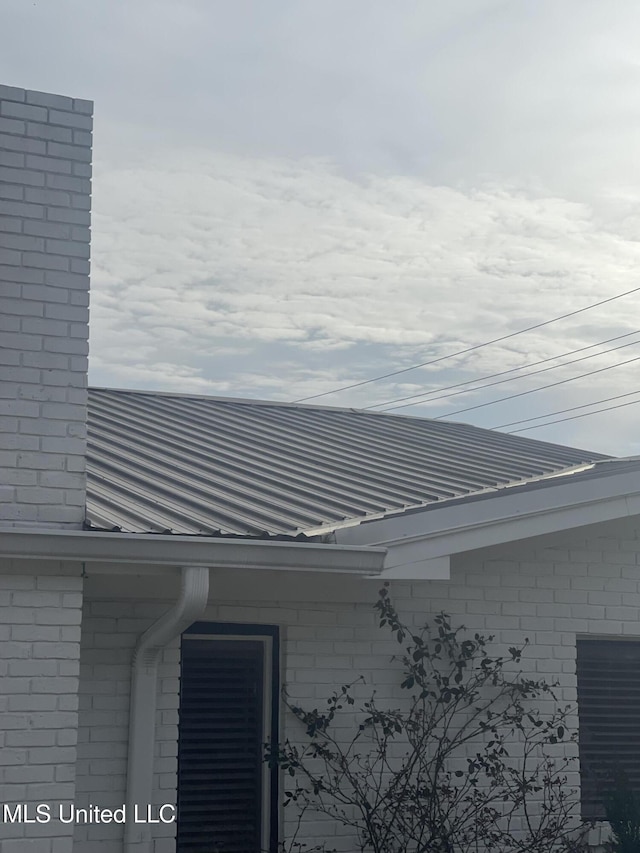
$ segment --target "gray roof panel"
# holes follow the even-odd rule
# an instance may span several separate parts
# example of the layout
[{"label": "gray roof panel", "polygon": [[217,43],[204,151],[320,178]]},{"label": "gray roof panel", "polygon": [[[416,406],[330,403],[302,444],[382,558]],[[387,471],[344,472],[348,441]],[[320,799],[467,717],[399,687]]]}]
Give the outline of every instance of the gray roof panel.
[{"label": "gray roof panel", "polygon": [[373,518],[483,493],[488,489],[527,482],[559,471],[609,458],[602,455],[457,423],[349,409],[137,391],[89,389],[89,419],[87,521],[90,526],[134,532],[171,532],[180,534],[261,536],[327,532],[352,520]]}]

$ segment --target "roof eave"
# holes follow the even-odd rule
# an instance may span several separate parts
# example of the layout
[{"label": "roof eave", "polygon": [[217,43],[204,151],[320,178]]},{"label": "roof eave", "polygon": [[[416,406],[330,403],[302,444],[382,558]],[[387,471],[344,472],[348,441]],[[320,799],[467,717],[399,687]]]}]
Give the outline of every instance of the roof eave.
[{"label": "roof eave", "polygon": [[236,539],[232,540],[176,535],[154,535],[100,532],[81,530],[56,530],[37,528],[7,528],[0,531],[0,557],[11,559],[31,559],[88,563],[170,566],[198,565],[208,567],[352,574],[361,575],[379,575],[383,570],[386,551],[385,547],[317,543],[313,542],[269,541]]},{"label": "roof eave", "polygon": [[456,554],[581,527],[587,525],[640,515],[640,472],[632,471],[580,481],[561,478],[541,489],[516,493],[507,490],[489,499],[399,516],[336,531],[334,539],[337,543],[363,546],[386,547],[389,551],[385,564],[387,570],[402,566],[406,567],[447,558]]}]

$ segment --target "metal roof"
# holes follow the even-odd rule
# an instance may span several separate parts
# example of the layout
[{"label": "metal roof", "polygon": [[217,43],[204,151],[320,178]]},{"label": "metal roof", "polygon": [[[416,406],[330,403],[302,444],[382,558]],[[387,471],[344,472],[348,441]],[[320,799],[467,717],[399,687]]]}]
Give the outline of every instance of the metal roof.
[{"label": "metal roof", "polygon": [[350,523],[481,494],[502,487],[519,485],[611,457],[458,423],[407,416],[319,406],[121,390],[89,389],[87,525],[103,529],[118,529],[128,532],[170,532],[178,534],[261,536],[316,536]]}]

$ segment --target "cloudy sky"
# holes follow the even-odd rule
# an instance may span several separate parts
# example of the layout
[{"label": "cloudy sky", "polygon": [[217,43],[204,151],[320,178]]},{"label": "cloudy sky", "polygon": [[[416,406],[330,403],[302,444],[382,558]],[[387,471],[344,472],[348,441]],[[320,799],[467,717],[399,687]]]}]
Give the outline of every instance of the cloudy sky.
[{"label": "cloudy sky", "polygon": [[[401,371],[568,313],[640,286],[640,5],[634,0],[453,0],[303,0],[2,0],[1,83],[95,100],[91,356],[91,384],[295,401],[354,385],[314,400],[321,404],[389,409],[401,414],[447,418],[508,430],[537,426],[521,435],[622,455],[640,454],[640,383],[640,292],[490,346],[406,372]],[[621,408],[544,427],[539,424],[623,403]],[[391,372],[386,380],[356,384]]]}]

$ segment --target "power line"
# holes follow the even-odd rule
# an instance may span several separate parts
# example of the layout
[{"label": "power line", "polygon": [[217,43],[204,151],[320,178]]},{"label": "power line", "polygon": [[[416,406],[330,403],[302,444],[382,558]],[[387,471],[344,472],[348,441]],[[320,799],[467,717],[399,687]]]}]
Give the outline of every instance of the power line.
[{"label": "power line", "polygon": [[640,360],[640,356],[632,359],[582,374],[553,383],[526,391],[511,395],[495,400],[447,413],[443,415],[432,418],[436,420],[452,417],[451,416],[481,408],[505,401],[513,399],[543,390],[561,385],[583,378],[601,373]]},{"label": "power line", "polygon": [[639,344],[640,341],[635,341],[601,352],[564,362],[560,364],[522,374],[519,376],[508,379],[503,379],[496,382],[487,383],[465,391],[460,391],[431,398],[425,401],[416,401],[383,409],[384,412],[419,405],[423,402],[431,403],[443,399],[468,393],[501,384],[511,381],[536,375],[587,360],[631,346]]},{"label": "power line", "polygon": [[[503,371],[498,372],[473,379],[466,380],[461,382],[446,386],[435,388],[430,391],[425,391],[392,400],[388,400],[383,402],[364,407],[364,410],[374,409],[383,406],[403,401],[410,400],[448,390],[457,388],[486,380],[520,371],[528,367],[533,367],[564,357],[615,341],[636,334],[640,334],[640,330],[635,330],[597,343],[585,346],[534,362],[529,363]],[[477,389],[471,388],[469,392]]]},{"label": "power line", "polygon": [[[535,362],[475,379],[436,389],[430,392],[423,392],[383,403],[375,404],[376,407],[407,400],[415,401],[398,406],[393,406],[380,411],[387,411],[414,406],[426,402],[432,402],[442,399],[469,393],[488,387],[538,374],[602,355],[630,346],[640,343],[640,341],[635,341],[594,354],[539,370],[525,373],[495,382],[487,383],[465,390],[433,397],[423,398],[424,393],[429,395],[450,389],[517,372],[526,368],[553,361],[559,358],[596,347],[617,340],[640,333],[640,329],[636,331],[617,336],[598,343],[586,346]],[[374,406],[364,407],[371,410]],[[424,399],[416,400],[416,396]]]},{"label": "power line", "polygon": [[523,423],[528,423],[535,420],[539,420],[550,417],[586,408],[606,402],[620,399],[640,393],[640,390],[603,399],[557,411],[533,417],[523,419],[491,427],[488,429],[502,429],[505,427],[517,425]]},{"label": "power line", "polygon": [[304,402],[348,390],[398,375],[423,367],[438,363],[448,359],[469,353],[496,343],[504,341],[533,330],[544,327],[556,322],[576,315],[640,291],[640,286],[630,290],[582,308],[533,325],[512,333],[469,347],[465,349],[418,364],[364,380],[336,389],[298,399],[292,402],[297,403]]},{"label": "power line", "polygon": [[606,407],[602,409],[552,421],[547,423],[523,428],[518,430],[508,431],[504,434],[513,434],[540,428],[551,425],[582,418],[601,413],[625,407],[638,404],[640,400],[636,400],[614,406]]}]

